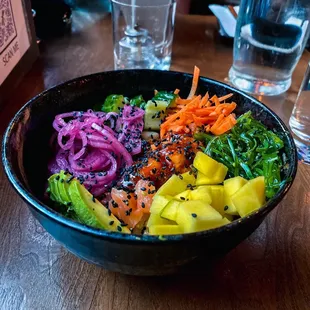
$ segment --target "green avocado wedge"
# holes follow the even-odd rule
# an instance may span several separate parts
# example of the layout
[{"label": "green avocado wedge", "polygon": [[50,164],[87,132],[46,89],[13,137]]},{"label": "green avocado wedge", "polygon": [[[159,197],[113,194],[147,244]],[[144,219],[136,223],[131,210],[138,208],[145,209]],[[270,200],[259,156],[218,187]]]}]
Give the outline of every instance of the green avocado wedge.
[{"label": "green avocado wedge", "polygon": [[62,169],[59,174],[60,177],[57,183],[58,190],[61,200],[62,203],[67,204],[71,202],[71,200],[68,191],[69,187],[69,183],[67,182],[71,177],[72,179],[72,175],[68,174],[65,174],[65,173]]},{"label": "green avocado wedge", "polygon": [[59,174],[53,174],[48,180],[49,187],[50,193],[50,198],[55,201],[57,202],[61,202],[61,197],[58,188],[58,181],[60,178]]},{"label": "green avocado wedge", "polygon": [[85,224],[93,227],[112,231],[116,231],[126,233],[130,233],[130,230],[126,227],[122,226],[120,221],[104,206],[96,199],[95,200],[91,193],[87,191],[85,187],[79,183],[75,178],[70,183],[68,191],[72,204],[72,208],[75,212],[80,220]]}]

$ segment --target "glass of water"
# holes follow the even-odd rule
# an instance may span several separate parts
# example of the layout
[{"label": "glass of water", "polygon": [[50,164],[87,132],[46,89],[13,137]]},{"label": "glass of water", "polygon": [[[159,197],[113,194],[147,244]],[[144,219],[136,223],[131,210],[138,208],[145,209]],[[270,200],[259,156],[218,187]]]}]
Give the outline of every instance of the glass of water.
[{"label": "glass of water", "polygon": [[115,69],[150,69],[169,70],[171,62],[171,57],[174,27],[176,4],[176,0],[112,0],[113,31],[114,49],[114,63]]},{"label": "glass of water", "polygon": [[301,56],[307,41],[310,30],[310,0],[241,0],[234,43],[234,58],[233,65],[229,72],[229,78],[233,85],[247,92],[258,95],[277,95],[284,92],[290,87],[292,74]]},{"label": "glass of water", "polygon": [[295,143],[297,147],[299,158],[302,161],[310,165],[310,62],[309,64],[306,73],[299,92],[298,96],[289,121],[289,124],[292,131]]}]

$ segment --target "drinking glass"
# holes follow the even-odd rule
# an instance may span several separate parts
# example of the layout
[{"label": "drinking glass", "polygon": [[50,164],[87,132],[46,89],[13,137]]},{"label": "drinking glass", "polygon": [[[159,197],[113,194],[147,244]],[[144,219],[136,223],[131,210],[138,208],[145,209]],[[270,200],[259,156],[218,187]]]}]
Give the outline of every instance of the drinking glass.
[{"label": "drinking glass", "polygon": [[233,85],[247,92],[258,95],[277,95],[284,92],[290,87],[292,74],[301,56],[307,41],[310,30],[310,0],[241,0],[234,42],[233,65],[229,72],[229,78]]},{"label": "drinking glass", "polygon": [[310,64],[309,62],[307,70],[298,95],[297,99],[290,118],[289,124],[292,131],[295,143],[297,147],[299,158],[302,161],[310,165]]},{"label": "drinking glass", "polygon": [[113,33],[114,47],[114,63],[115,69],[152,69],[169,70],[171,62],[171,57],[174,27],[176,4],[176,0],[112,0]]}]

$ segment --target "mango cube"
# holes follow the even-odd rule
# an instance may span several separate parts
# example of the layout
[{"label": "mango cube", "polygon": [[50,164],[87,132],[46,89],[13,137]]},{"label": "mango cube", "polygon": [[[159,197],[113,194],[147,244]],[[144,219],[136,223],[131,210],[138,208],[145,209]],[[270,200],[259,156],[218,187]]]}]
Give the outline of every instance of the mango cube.
[{"label": "mango cube", "polygon": [[174,197],[172,197],[168,195],[164,196],[160,195],[155,195],[152,202],[150,209],[150,213],[153,214],[160,214],[160,213],[162,210],[168,203]]},{"label": "mango cube", "polygon": [[165,206],[160,215],[161,217],[172,221],[176,221],[176,219],[178,208],[181,202],[177,200],[173,199]]},{"label": "mango cube", "polygon": [[212,202],[212,198],[210,193],[210,189],[209,186],[198,186],[198,187],[190,192],[190,200],[201,200],[207,203],[207,204],[211,204]]},{"label": "mango cube", "polygon": [[174,196],[174,199],[181,201],[185,201],[188,200],[191,192],[190,190],[185,190],[185,191],[180,193],[180,194]]},{"label": "mango cube", "polygon": [[183,232],[183,231],[180,226],[176,225],[154,225],[150,227],[149,228],[149,234],[152,235],[167,235],[182,234]]},{"label": "mango cube", "polygon": [[176,223],[169,220],[165,219],[160,216],[160,214],[151,214],[149,218],[147,223],[147,227],[149,228],[155,225],[171,225],[176,224]]},{"label": "mango cube", "polygon": [[196,185],[208,185],[219,184],[223,182],[226,176],[228,169],[226,166],[216,161],[207,155],[201,152],[198,152],[194,160],[193,165],[198,171],[196,183]]},{"label": "mango cube", "polygon": [[174,196],[186,190],[187,188],[187,183],[179,178],[177,175],[172,175],[158,190],[156,194],[156,196],[159,195],[169,195]]},{"label": "mango cube", "polygon": [[264,205],[265,201],[265,183],[264,178],[265,177],[261,176],[256,178],[249,181],[243,186],[233,195],[231,197],[232,202],[236,208],[240,216],[243,217],[256,210],[260,208]]},{"label": "mango cube", "polygon": [[229,214],[234,215],[238,215],[238,213],[230,197],[234,194],[247,183],[247,180],[239,176],[236,177],[232,178],[231,178],[224,181],[225,204],[227,206],[225,210],[226,213]]},{"label": "mango cube", "polygon": [[182,174],[181,175],[183,179],[183,181],[187,183],[188,184],[195,185],[196,183],[196,178],[194,174],[192,172],[188,171],[189,172],[186,172]]},{"label": "mango cube", "polygon": [[199,200],[189,201],[181,203],[179,206],[176,219],[177,224],[182,228],[185,233],[189,233],[194,232],[206,230],[218,227],[230,223],[228,219],[221,217],[223,216],[208,204],[203,201]]}]

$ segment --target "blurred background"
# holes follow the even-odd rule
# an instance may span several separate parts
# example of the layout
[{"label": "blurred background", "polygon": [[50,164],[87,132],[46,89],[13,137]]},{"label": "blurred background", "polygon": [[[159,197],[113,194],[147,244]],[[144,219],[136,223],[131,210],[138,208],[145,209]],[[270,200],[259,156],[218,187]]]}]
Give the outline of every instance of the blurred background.
[{"label": "blurred background", "polygon": [[[91,14],[93,17],[100,14],[108,13],[111,9],[110,0],[31,0],[32,8],[35,12],[35,24],[38,37],[43,38],[58,35],[69,28],[70,20],[73,10],[79,12]],[[177,13],[188,14],[211,15],[212,13],[208,7],[210,4],[237,5],[239,4],[239,0],[177,0]]]},{"label": "blurred background", "polygon": [[[32,9],[34,10],[35,18],[34,18],[37,36],[41,39],[60,35],[66,31],[71,31],[70,27],[72,14],[73,10],[79,15],[84,15],[85,19],[99,19],[102,14],[106,14],[111,11],[110,0],[31,0]],[[211,15],[213,14],[209,8],[209,4],[228,5],[234,6],[239,5],[240,0],[177,0],[177,12],[181,14]],[[310,47],[310,39],[307,45],[308,50]]]}]

